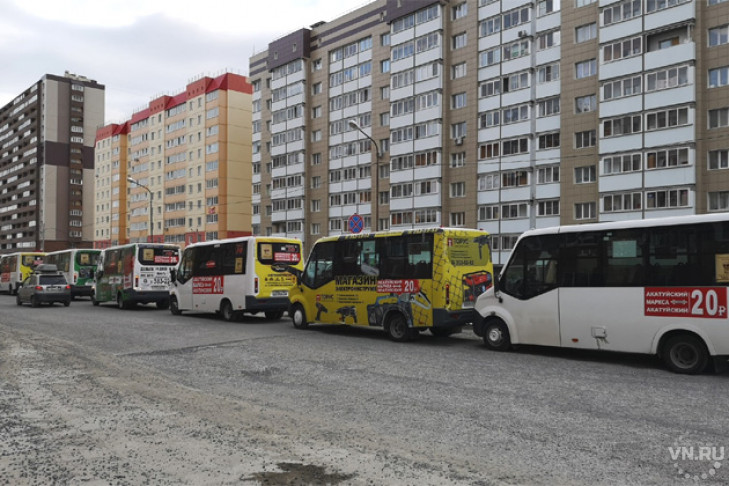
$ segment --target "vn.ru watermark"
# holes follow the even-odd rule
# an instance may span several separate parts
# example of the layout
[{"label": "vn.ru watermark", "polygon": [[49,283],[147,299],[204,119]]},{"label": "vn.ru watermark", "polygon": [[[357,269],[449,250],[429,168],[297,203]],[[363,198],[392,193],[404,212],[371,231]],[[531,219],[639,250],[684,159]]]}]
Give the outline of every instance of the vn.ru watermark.
[{"label": "vn.ru watermark", "polygon": [[698,481],[717,478],[725,457],[725,446],[715,446],[710,444],[692,443],[688,441],[682,436],[668,449],[673,465],[676,470],[677,475],[687,480]]}]

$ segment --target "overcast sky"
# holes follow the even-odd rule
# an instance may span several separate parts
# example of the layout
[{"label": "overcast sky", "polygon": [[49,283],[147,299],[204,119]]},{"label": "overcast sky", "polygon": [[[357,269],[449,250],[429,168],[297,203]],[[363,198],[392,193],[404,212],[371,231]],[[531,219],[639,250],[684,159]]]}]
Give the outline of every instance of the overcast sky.
[{"label": "overcast sky", "polygon": [[369,3],[373,0],[206,0],[202,1],[180,0],[0,0],[0,108],[46,74],[63,75],[65,71],[83,75],[104,85],[106,89],[105,123],[117,123],[129,119],[134,112],[147,106],[150,100],[164,94],[179,94],[192,78],[202,75],[215,76],[227,71],[248,75],[248,57],[266,49],[269,43],[277,38],[321,20],[328,21]]}]

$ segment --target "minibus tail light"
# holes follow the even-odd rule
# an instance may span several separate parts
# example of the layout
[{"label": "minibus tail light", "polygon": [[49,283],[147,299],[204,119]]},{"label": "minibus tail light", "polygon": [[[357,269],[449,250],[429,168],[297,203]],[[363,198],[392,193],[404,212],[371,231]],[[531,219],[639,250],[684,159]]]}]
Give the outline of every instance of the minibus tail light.
[{"label": "minibus tail light", "polygon": [[258,277],[255,277],[254,280],[254,294],[258,294],[259,290],[259,282]]},{"label": "minibus tail light", "polygon": [[445,301],[446,305],[449,305],[450,303],[450,284],[446,284],[445,289]]}]

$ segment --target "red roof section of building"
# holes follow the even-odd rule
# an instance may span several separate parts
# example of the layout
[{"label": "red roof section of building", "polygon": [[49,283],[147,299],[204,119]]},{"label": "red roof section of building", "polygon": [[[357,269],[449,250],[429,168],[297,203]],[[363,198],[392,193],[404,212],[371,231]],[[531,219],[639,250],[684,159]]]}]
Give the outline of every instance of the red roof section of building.
[{"label": "red roof section of building", "polygon": [[186,91],[173,96],[164,95],[152,100],[147,108],[133,114],[131,119],[121,125],[113,124],[102,127],[97,130],[96,141],[107,138],[113,135],[129,133],[131,125],[162,111],[169,109],[184,103],[188,100],[219,89],[235,91],[249,94],[253,94],[253,88],[247,77],[231,73],[226,73],[214,78],[204,77],[187,85]]},{"label": "red roof section of building", "polygon": [[110,138],[115,135],[127,134],[129,131],[129,122],[125,122],[122,124],[110,124],[97,129],[96,136],[96,142],[105,139]]},{"label": "red roof section of building", "polygon": [[132,124],[136,123],[142,120],[149,118],[150,114],[150,108],[146,108],[134,114],[129,122]]}]

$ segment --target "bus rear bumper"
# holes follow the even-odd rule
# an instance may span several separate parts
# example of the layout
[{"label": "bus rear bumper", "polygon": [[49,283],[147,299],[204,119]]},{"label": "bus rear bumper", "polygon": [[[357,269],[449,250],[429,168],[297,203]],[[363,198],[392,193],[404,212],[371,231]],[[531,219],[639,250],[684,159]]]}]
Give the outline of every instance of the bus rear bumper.
[{"label": "bus rear bumper", "polygon": [[274,297],[261,299],[251,296],[246,296],[245,301],[245,311],[248,312],[271,311],[288,311],[290,304],[288,297]]},{"label": "bus rear bumper", "polygon": [[84,285],[82,286],[73,285],[71,288],[71,293],[72,297],[90,297],[93,293],[93,287]]},{"label": "bus rear bumper", "polygon": [[141,304],[165,302],[169,302],[170,296],[169,291],[138,291],[131,289],[127,289],[123,291],[126,302]]},{"label": "bus rear bumper", "polygon": [[468,324],[471,324],[477,321],[478,313],[473,309],[467,309],[450,311],[443,309],[435,309],[433,312],[433,328],[447,329],[458,328]]}]

